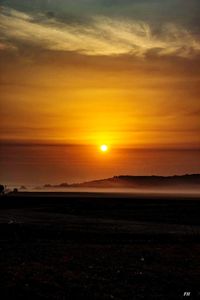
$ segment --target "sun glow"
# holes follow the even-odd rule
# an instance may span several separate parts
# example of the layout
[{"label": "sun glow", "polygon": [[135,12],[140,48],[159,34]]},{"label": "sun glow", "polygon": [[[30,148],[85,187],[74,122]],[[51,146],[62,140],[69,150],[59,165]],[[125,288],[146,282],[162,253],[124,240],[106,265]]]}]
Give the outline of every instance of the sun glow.
[{"label": "sun glow", "polygon": [[100,149],[102,152],[106,152],[108,150],[108,146],[106,145],[102,145],[101,144]]}]

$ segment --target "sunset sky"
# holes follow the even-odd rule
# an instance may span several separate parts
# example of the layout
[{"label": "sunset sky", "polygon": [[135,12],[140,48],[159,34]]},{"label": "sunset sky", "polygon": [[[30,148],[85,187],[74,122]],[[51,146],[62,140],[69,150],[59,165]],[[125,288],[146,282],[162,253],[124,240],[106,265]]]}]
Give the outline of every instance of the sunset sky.
[{"label": "sunset sky", "polygon": [[[0,66],[1,70],[0,85],[0,114],[1,122],[0,133],[2,158],[0,163],[8,170],[8,162],[11,169],[20,161],[19,157],[27,157],[21,151],[16,158],[6,158],[6,154],[11,153],[5,147],[15,147],[22,144],[33,147],[43,144],[48,145],[66,145],[70,154],[70,168],[74,170],[72,161],[79,165],[80,176],[72,176],[75,181],[94,177],[110,175],[117,172],[112,163],[106,162],[110,172],[94,172],[86,176],[90,164],[82,166],[73,147],[85,157],[100,155],[97,150],[90,150],[103,144],[107,144],[110,150],[107,156],[112,155],[112,149],[127,149],[126,154],[135,149],[175,149],[176,153],[188,150],[198,151],[200,144],[200,7],[200,0],[51,0],[0,0]],[[200,171],[198,162],[193,168],[176,168],[164,173]],[[21,177],[20,182],[31,172],[27,166]],[[146,173],[156,172],[162,174],[162,168],[148,169]],[[6,176],[1,175],[0,179],[13,181],[7,171]],[[121,154],[120,162],[127,165],[129,161]],[[123,172],[133,173],[134,169],[118,169]],[[40,162],[38,151],[34,159]],[[138,173],[144,173],[145,170],[138,168]],[[89,147],[87,151],[81,151],[82,147]],[[68,171],[64,179],[71,177]],[[65,175],[64,170],[59,178]]]}]

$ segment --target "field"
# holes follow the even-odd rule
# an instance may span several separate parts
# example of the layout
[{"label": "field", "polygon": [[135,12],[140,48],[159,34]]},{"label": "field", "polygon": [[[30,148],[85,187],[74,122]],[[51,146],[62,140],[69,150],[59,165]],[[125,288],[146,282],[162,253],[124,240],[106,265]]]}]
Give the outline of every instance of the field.
[{"label": "field", "polygon": [[[17,193],[16,195],[4,196],[0,198],[0,299],[19,299],[38,300],[42,299],[69,300],[73,299],[101,300],[114,299],[118,300],[147,299],[200,299],[200,198],[163,196],[159,197],[147,196],[103,195],[96,193]],[[190,296],[183,293],[190,292]]]}]

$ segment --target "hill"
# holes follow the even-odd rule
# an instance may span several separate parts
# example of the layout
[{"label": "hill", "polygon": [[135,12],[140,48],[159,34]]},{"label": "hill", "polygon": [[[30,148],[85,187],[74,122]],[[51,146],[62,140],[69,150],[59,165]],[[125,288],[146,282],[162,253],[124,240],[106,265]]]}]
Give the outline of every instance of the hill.
[{"label": "hill", "polygon": [[111,178],[97,180],[80,183],[69,184],[67,183],[62,183],[58,185],[46,185],[43,187],[47,188],[51,187],[56,188],[67,188],[72,187],[83,188],[81,187],[88,188],[144,188],[144,187],[148,188],[152,188],[177,187],[177,186],[187,188],[200,187],[200,174],[190,174],[192,175],[185,174],[187,175],[176,176],[178,175],[172,176],[135,176],[125,175],[115,176]]}]

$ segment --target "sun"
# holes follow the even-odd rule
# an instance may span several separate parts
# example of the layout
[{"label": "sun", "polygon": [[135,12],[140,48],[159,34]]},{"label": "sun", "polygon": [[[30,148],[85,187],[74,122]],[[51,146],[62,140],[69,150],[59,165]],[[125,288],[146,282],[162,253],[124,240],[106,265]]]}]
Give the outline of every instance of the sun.
[{"label": "sun", "polygon": [[100,148],[100,150],[103,152],[107,152],[108,150],[108,146],[104,144],[105,145],[101,145]]}]

